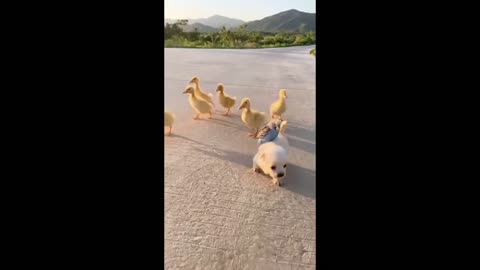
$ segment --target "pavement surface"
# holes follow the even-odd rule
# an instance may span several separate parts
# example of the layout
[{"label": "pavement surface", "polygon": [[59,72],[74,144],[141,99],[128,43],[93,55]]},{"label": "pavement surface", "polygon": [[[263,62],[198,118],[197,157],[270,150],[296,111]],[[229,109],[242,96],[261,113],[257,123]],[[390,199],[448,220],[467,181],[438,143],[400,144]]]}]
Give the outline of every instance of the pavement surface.
[{"label": "pavement surface", "polygon": [[[315,229],[316,218],[315,209],[315,152],[315,58],[308,54],[312,46],[264,49],[165,49],[165,109],[177,115],[172,136],[165,136],[165,253],[165,269],[315,269],[316,236]],[[287,172],[284,185],[280,187],[273,186],[271,179],[266,176],[252,172],[252,159],[258,148],[257,141],[247,136],[249,131],[240,120],[239,102],[243,97],[250,97],[253,109],[268,113],[270,104],[278,98],[278,93],[281,88],[287,89],[287,111],[283,116],[288,122],[286,133],[290,145]],[[198,76],[202,90],[213,94],[217,112],[212,120],[203,115],[201,120],[193,120],[194,112],[188,102],[188,95],[182,93],[192,76]],[[231,116],[224,116],[215,91],[216,84],[224,83],[226,95],[238,97]]]}]

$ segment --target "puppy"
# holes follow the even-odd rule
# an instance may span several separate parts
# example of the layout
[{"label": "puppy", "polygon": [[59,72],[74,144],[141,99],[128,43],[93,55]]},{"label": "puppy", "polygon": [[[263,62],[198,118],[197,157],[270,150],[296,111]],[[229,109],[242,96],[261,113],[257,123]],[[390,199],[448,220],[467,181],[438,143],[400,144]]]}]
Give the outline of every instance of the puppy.
[{"label": "puppy", "polygon": [[288,152],[281,146],[273,142],[268,142],[260,145],[256,154],[253,159],[253,171],[258,173],[260,169],[264,173],[272,177],[273,184],[279,186],[283,184],[283,180],[286,176],[287,163],[288,159]]}]

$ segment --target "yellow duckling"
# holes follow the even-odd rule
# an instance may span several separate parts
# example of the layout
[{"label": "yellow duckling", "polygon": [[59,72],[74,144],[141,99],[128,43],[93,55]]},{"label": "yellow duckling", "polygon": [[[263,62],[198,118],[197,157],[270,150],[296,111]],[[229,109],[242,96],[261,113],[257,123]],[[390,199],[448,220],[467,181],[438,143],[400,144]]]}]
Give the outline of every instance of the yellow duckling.
[{"label": "yellow duckling", "polygon": [[223,84],[219,83],[217,86],[216,92],[218,92],[218,96],[220,104],[225,108],[227,109],[227,112],[223,115],[228,115],[228,114],[233,106],[234,106],[236,101],[236,97],[231,97],[225,94],[224,92],[224,88]]},{"label": "yellow duckling", "polygon": [[215,106],[212,99],[213,95],[211,93],[207,94],[202,91],[199,86],[199,81],[198,77],[193,77],[190,81],[189,83],[194,83],[195,87],[194,90],[197,97],[205,100],[211,104],[215,109]]},{"label": "yellow duckling", "polygon": [[270,114],[272,118],[276,115],[281,117],[282,115],[286,110],[286,104],[285,100],[287,97],[286,91],[285,89],[281,89],[279,92],[279,99],[272,103],[270,107]]},{"label": "yellow duckling", "polygon": [[212,117],[212,113],[214,109],[213,108],[211,104],[204,100],[197,97],[195,93],[194,88],[190,86],[191,87],[187,87],[183,93],[188,93],[190,94],[189,98],[189,102],[191,106],[197,113],[194,117],[193,119],[196,120],[200,119],[200,114],[204,114],[208,113],[210,115],[209,118],[210,120]]},{"label": "yellow duckling", "polygon": [[259,112],[252,109],[251,110],[251,106],[249,98],[244,98],[241,102],[241,104],[238,110],[245,109],[242,113],[241,118],[248,128],[252,129],[256,129],[254,133],[250,133],[249,136],[256,137],[259,131],[260,127],[261,127],[267,122],[266,115],[264,112]]},{"label": "yellow duckling", "polygon": [[164,125],[165,127],[169,127],[169,132],[165,135],[171,135],[172,126],[175,120],[175,117],[172,113],[164,111]]}]

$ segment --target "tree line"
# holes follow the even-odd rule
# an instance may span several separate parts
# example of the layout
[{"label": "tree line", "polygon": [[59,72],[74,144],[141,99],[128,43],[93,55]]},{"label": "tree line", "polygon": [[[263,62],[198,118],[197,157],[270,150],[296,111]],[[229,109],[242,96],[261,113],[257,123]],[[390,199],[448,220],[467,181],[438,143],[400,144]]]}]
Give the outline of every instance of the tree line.
[{"label": "tree line", "polygon": [[184,32],[182,27],[188,24],[188,20],[179,20],[173,24],[167,23],[164,27],[164,47],[180,47],[203,48],[251,48],[278,47],[302,45],[310,45],[316,43],[315,32],[299,33],[279,33],[251,32],[246,30],[246,23],[235,29],[227,29],[224,25],[219,31],[211,33],[201,33],[195,28],[193,32]]}]

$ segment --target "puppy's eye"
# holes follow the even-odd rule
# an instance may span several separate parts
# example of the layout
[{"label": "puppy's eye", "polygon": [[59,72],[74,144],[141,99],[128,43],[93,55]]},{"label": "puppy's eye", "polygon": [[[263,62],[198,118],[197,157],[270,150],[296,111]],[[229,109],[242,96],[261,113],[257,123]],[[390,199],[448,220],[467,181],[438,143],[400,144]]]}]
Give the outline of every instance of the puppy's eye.
[{"label": "puppy's eye", "polygon": [[276,166],[272,166],[271,169],[274,170],[276,169]]},{"label": "puppy's eye", "polygon": [[288,166],[286,164],[282,167],[286,168]]}]

